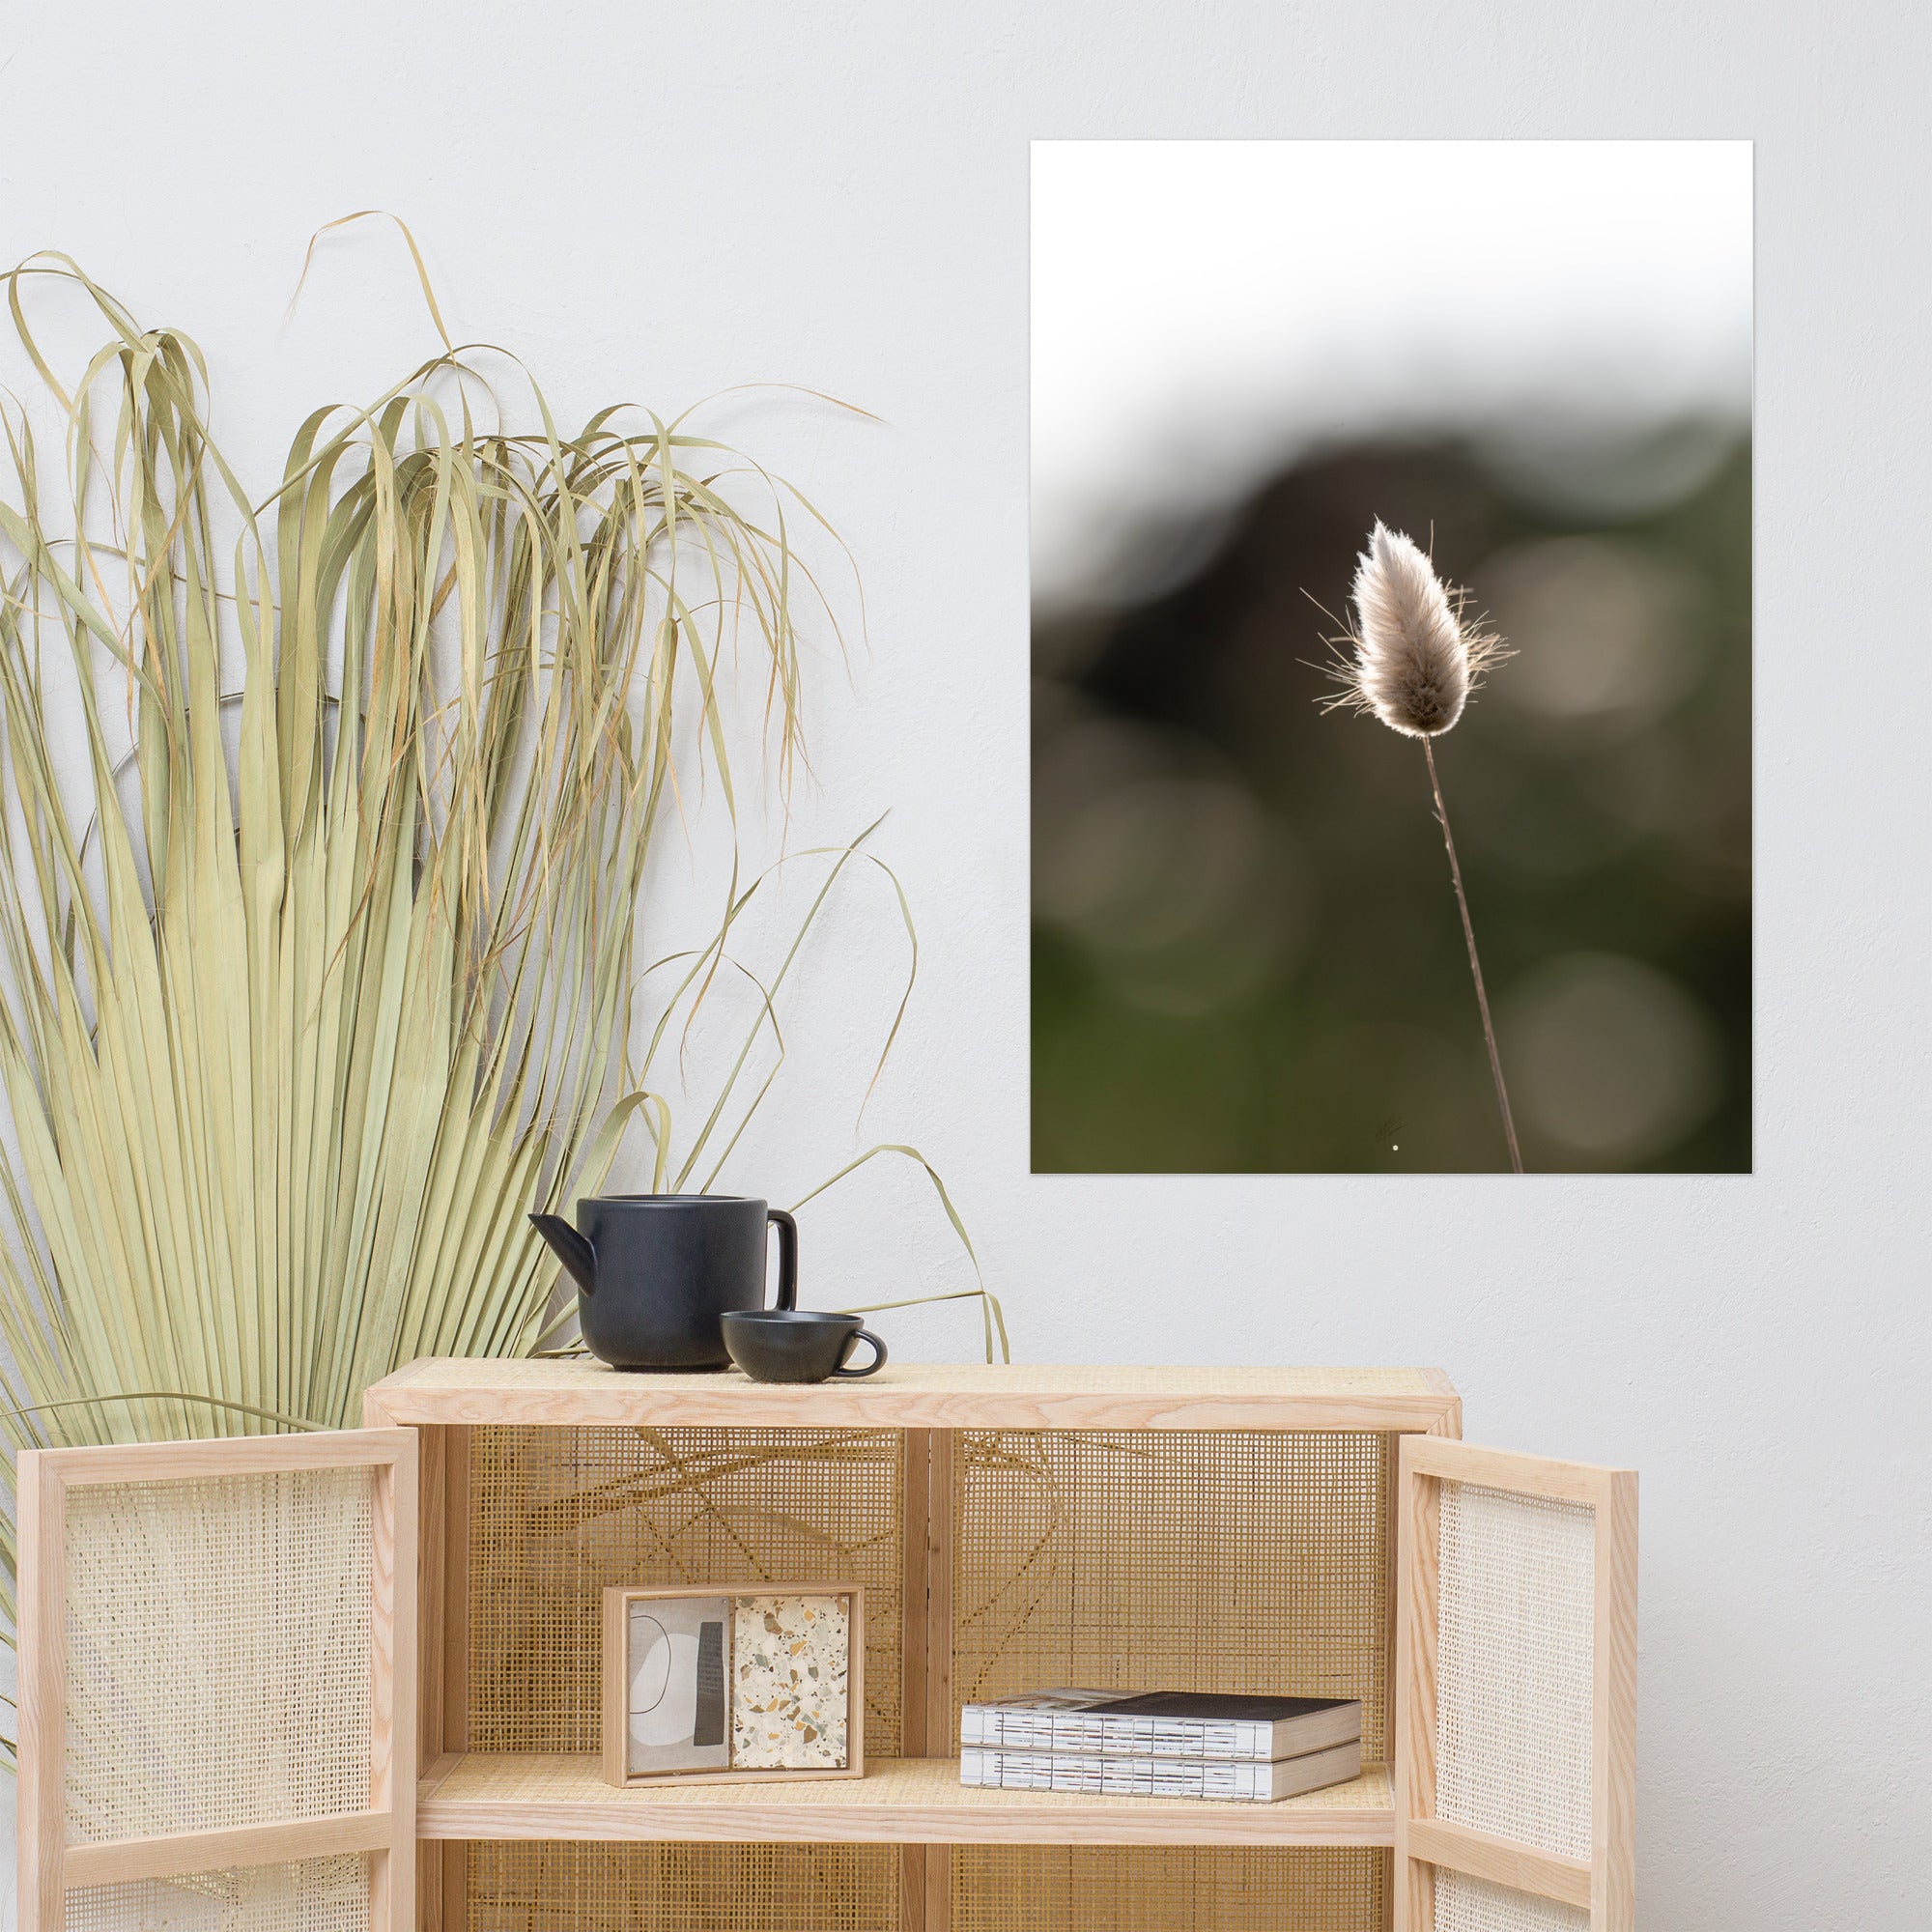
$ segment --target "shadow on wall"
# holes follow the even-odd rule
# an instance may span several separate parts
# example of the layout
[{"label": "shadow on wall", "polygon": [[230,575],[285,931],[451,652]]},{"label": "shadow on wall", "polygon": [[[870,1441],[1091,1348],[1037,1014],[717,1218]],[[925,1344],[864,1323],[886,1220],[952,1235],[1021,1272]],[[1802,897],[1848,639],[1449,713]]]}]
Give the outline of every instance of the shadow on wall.
[{"label": "shadow on wall", "polygon": [[1688,423],[1614,451],[1547,430],[1504,447],[1360,445],[1309,457],[1214,523],[1126,532],[1108,607],[1037,611],[1035,619],[1033,1162],[1036,1171],[1450,1171],[1507,1167],[1449,875],[1418,747],[1370,721],[1322,711],[1324,641],[1343,618],[1356,554],[1376,517],[1414,535],[1516,649],[1437,749],[1527,1166],[1548,1171],[1748,1171],[1750,1164],[1750,448],[1735,427]]}]

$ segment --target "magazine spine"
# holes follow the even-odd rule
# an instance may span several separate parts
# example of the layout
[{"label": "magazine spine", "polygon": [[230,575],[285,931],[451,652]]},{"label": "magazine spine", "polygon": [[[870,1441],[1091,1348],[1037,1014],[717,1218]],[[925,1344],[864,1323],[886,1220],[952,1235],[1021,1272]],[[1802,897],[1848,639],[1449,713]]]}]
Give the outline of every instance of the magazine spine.
[{"label": "magazine spine", "polygon": [[962,1710],[961,1744],[999,1749],[1267,1763],[1275,1757],[1272,1724],[1244,1720],[1220,1721],[1135,1717],[1106,1717],[1094,1713],[977,1707],[969,1704]]},{"label": "magazine spine", "polygon": [[987,1749],[967,1747],[961,1757],[961,1782],[973,1787],[1116,1796],[1166,1796],[1227,1802],[1267,1803],[1272,1798],[1272,1765],[1233,1761],[1211,1762]]}]

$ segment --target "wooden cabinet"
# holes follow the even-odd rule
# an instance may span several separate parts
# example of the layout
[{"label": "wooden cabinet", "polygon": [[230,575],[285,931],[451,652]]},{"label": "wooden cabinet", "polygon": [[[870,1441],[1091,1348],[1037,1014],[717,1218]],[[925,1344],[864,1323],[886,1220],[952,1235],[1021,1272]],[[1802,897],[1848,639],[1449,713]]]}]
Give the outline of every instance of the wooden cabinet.
[{"label": "wooden cabinet", "polygon": [[[210,1931],[602,1932],[640,1924],[719,1932],[1056,1932],[1293,1924],[1310,1932],[1575,1932],[1630,1926],[1635,1479],[1463,1446],[1458,1396],[1438,1371],[898,1367],[867,1380],[781,1388],[727,1376],[618,1375],[591,1362],[418,1361],[368,1391],[363,1433],[43,1453],[23,1463],[22,1932],[173,1932],[203,1918],[153,1916],[153,1897],[213,1899]],[[848,1579],[867,1591],[867,1775],[855,1780],[613,1788],[597,1769],[599,1606],[605,1585],[797,1580]],[[969,1790],[956,1781],[957,1704],[1049,1683],[1292,1690],[1363,1699],[1366,1765],[1359,1779],[1269,1806]],[[235,1702],[217,1736],[244,1736],[313,1600],[334,1671],[300,1673],[275,1717],[273,1752],[299,1753],[303,1724],[332,1738],[337,1781],[281,1775],[245,1819],[138,1810],[130,1833],[84,1788],[112,1776],[114,1685],[156,1655],[147,1638],[102,1642],[59,1498],[99,1482],[144,1558],[120,1618],[161,1622],[191,1646],[213,1600],[170,1610],[177,1548],[222,1547],[233,1573],[232,1675],[184,1668],[176,1696]],[[263,1470],[358,1468],[366,1485],[258,1496]],[[365,1687],[368,1718],[340,1728],[344,1671]],[[348,1511],[361,1529],[317,1536],[308,1517]],[[361,1903],[320,1907],[301,1888],[327,1884]],[[331,1562],[354,1578],[346,1599],[311,1574]],[[208,1776],[190,1752],[169,1789]]]}]

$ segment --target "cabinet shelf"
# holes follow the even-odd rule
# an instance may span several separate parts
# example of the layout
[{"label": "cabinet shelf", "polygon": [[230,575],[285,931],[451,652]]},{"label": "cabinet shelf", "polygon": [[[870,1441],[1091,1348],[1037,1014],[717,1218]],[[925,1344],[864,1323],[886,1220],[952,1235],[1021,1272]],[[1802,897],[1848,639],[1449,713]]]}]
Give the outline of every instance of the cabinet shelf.
[{"label": "cabinet shelf", "polygon": [[988,1790],[963,1787],[953,1759],[884,1759],[869,1767],[865,1777],[754,1784],[696,1782],[618,1789],[604,1780],[594,1756],[469,1754],[437,1759],[418,1785],[417,1831],[423,1839],[551,1839],[928,1844],[1244,1845],[1392,1846],[1395,1813],[1387,1767],[1371,1764],[1352,1781],[1267,1804]]}]

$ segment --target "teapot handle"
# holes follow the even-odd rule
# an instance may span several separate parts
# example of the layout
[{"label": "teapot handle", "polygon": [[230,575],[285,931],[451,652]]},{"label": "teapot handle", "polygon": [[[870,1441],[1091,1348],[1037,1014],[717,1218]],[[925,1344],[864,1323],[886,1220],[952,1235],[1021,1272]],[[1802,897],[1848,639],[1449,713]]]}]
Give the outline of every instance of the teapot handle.
[{"label": "teapot handle", "polygon": [[780,1239],[780,1282],[775,1308],[787,1311],[796,1309],[798,1247],[796,1222],[787,1210],[773,1208],[768,1210],[768,1221],[777,1227]]}]

